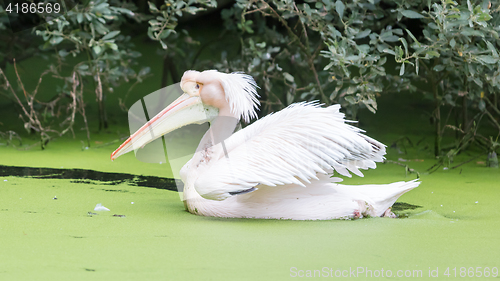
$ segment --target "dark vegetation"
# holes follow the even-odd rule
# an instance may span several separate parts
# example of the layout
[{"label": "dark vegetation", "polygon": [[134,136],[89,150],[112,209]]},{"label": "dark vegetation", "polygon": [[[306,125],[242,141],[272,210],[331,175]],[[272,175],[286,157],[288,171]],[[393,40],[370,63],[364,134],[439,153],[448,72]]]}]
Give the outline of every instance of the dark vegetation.
[{"label": "dark vegetation", "polygon": [[[243,71],[253,76],[260,88],[262,116],[294,102],[305,100],[318,100],[326,104],[341,103],[348,118],[362,122],[372,114],[381,114],[377,100],[391,93],[410,96],[422,105],[421,114],[426,114],[430,123],[418,124],[423,127],[433,126],[434,136],[432,147],[428,147],[438,160],[433,170],[443,165],[450,166],[455,156],[468,150],[474,151],[472,158],[488,154],[489,166],[498,166],[497,156],[500,130],[500,62],[499,51],[500,1],[407,1],[403,0],[385,1],[274,1],[252,0],[225,1],[189,0],[140,1],[96,0],[77,3],[62,16],[42,12],[38,17],[14,17],[3,8],[0,12],[0,89],[2,111],[17,115],[23,121],[14,126],[3,113],[0,117],[0,143],[22,147],[22,139],[28,134],[38,136],[37,145],[44,149],[53,140],[68,133],[75,135],[82,128],[85,133],[86,145],[90,146],[91,132],[110,130],[110,116],[125,116],[137,88],[148,89],[143,95],[180,80],[182,73],[189,69],[217,69],[224,72]],[[23,77],[20,66],[28,67],[28,60],[38,72],[36,77]],[[400,149],[420,144],[402,137],[392,144]],[[141,57],[151,57],[153,49],[157,59],[144,62]],[[156,85],[147,85],[154,75],[160,82]],[[147,50],[135,47],[135,42],[147,46]],[[159,65],[162,73],[151,73]],[[55,3],[59,1],[47,0],[42,3]],[[37,21],[46,23],[33,27]],[[123,113],[112,113],[119,108]]]}]

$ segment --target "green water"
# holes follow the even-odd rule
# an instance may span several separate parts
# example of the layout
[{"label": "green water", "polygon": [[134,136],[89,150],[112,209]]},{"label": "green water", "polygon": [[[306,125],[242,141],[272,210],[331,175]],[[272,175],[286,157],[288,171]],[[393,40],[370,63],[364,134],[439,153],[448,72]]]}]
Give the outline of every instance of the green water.
[{"label": "green water", "polygon": [[[121,184],[117,185],[74,183],[70,180],[0,177],[0,280],[88,280],[92,278],[108,280],[277,280],[290,278],[296,274],[307,274],[307,270],[321,270],[322,277],[338,270],[354,270],[391,271],[394,276],[400,270],[423,275],[417,279],[429,279],[429,270],[438,270],[441,279],[446,269],[456,267],[458,276],[460,267],[500,267],[499,217],[497,203],[500,196],[499,173],[472,162],[461,169],[442,171],[423,176],[420,187],[402,196],[398,201],[423,207],[399,211],[400,219],[376,218],[347,221],[295,221],[228,219],[201,217],[186,213],[176,192]],[[27,159],[42,166],[86,167],[100,170],[164,176],[163,166],[139,162],[130,154],[110,163],[107,157],[114,147],[107,148],[69,151],[64,146],[61,150],[20,152],[12,148],[2,148],[1,164],[28,164]],[[367,172],[365,178],[352,178],[349,183],[386,183],[405,179],[403,167],[381,163],[376,170]],[[92,211],[99,202],[112,211],[106,212]],[[425,168],[425,162],[415,162],[415,168]],[[365,279],[366,273],[355,272],[359,279]]]}]

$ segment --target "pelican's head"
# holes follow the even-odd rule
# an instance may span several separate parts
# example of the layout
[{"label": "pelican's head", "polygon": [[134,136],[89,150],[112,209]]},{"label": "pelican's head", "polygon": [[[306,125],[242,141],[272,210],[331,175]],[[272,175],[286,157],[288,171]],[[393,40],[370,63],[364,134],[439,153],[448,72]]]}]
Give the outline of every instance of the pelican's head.
[{"label": "pelican's head", "polygon": [[234,73],[228,74],[219,72],[215,70],[209,70],[201,72],[189,70],[185,72],[180,82],[182,90],[187,94],[193,97],[200,97],[202,103],[206,106],[214,107],[219,111],[219,115],[231,116],[239,119],[243,118],[247,123],[252,118],[257,117],[256,110],[260,104],[257,98],[259,97],[256,91],[256,84],[253,78],[249,75],[241,73]]},{"label": "pelican's head", "polygon": [[113,160],[122,155],[133,150],[144,146],[154,140],[172,131],[189,124],[199,124],[212,121],[217,116],[228,116],[244,120],[248,122],[253,118],[257,117],[256,110],[259,104],[258,97],[256,90],[257,85],[251,76],[241,73],[221,73],[215,70],[210,70],[201,72],[189,70],[185,72],[181,80],[180,84],[183,94],[154,117],[133,134],[116,150],[112,153],[111,158]]}]

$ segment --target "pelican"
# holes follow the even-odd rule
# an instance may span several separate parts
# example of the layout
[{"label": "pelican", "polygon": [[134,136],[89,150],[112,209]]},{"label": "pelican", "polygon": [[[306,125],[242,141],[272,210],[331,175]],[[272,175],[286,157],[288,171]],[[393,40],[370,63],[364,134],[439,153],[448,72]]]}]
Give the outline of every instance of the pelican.
[{"label": "pelican", "polygon": [[111,156],[112,161],[121,155],[144,146],[155,139],[188,124],[210,122],[210,128],[203,136],[194,155],[181,169],[180,175],[184,185],[183,199],[186,209],[193,214],[205,216],[241,218],[309,220],[350,219],[365,217],[394,216],[390,209],[399,196],[421,184],[417,180],[374,185],[340,185],[341,178],[333,177],[334,172],[350,178],[352,173],[363,178],[359,169],[376,168],[376,162],[383,162],[385,153],[385,145],[363,134],[363,130],[348,124],[338,104],[326,107],[316,102],[295,103],[278,112],[266,116],[240,130],[234,131],[241,119],[248,123],[252,119],[257,117],[256,111],[259,104],[256,83],[252,77],[243,73],[222,73],[212,69],[201,72],[189,70],[184,73],[180,83],[183,94],[129,137]]}]

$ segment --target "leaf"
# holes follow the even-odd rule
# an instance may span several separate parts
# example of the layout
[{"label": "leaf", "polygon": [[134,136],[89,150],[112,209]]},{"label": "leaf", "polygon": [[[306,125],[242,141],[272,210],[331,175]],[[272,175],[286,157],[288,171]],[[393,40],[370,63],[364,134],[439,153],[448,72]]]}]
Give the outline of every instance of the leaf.
[{"label": "leaf", "polygon": [[439,72],[445,69],[445,66],[440,64],[441,65],[437,65],[433,67],[433,69],[435,72]]},{"label": "leaf", "polygon": [[107,44],[111,49],[116,51],[117,49],[118,51],[118,46],[114,43],[107,43]]},{"label": "leaf", "polygon": [[402,37],[398,39],[402,42],[402,43],[404,47],[405,51],[405,55],[408,56],[408,49],[407,40],[406,42],[405,38]]},{"label": "leaf", "polygon": [[456,43],[455,39],[452,38],[449,43],[449,44],[453,49],[455,47]]},{"label": "leaf", "polygon": [[62,49],[60,50],[59,50],[58,54],[60,55],[58,56],[64,57],[68,55],[69,54],[66,50]]},{"label": "leaf", "polygon": [[162,48],[166,50],[167,48],[167,47],[166,43],[161,40],[159,41],[161,44]]},{"label": "leaf", "polygon": [[436,30],[440,29],[439,28],[435,23],[431,22],[427,25],[432,29]]},{"label": "leaf", "polygon": [[53,45],[56,45],[63,41],[64,38],[59,36],[54,36],[50,39],[50,43]]},{"label": "leaf", "polygon": [[344,10],[345,10],[345,6],[343,2],[339,0],[337,0],[335,4],[335,8],[337,13],[339,14],[340,18],[343,18]]},{"label": "leaf", "polygon": [[398,28],[394,28],[396,29],[392,29],[393,34],[400,35],[398,36],[403,36],[403,32],[402,29]]},{"label": "leaf", "polygon": [[431,50],[430,50],[426,52],[427,55],[431,57],[439,57],[440,55],[437,51]]},{"label": "leaf", "polygon": [[155,12],[159,12],[159,11],[154,3],[148,1],[149,9],[150,11]]},{"label": "leaf", "polygon": [[412,33],[407,29],[405,29],[406,31],[412,39],[412,40],[418,44],[418,46],[422,45],[420,43]]},{"label": "leaf", "polygon": [[484,111],[486,107],[485,105],[485,101],[482,99],[481,99],[478,104],[478,107],[480,111]]},{"label": "leaf", "polygon": [[393,50],[389,49],[387,49],[387,48],[383,50],[383,52],[393,55],[395,55],[395,52]]},{"label": "leaf", "polygon": [[473,64],[469,65],[466,65],[466,68],[471,77],[475,76],[477,73],[475,68]]},{"label": "leaf", "polygon": [[287,102],[288,104],[292,104],[294,99],[294,95],[290,92],[288,92],[287,95]]},{"label": "leaf", "polygon": [[486,43],[488,48],[492,53],[492,56],[496,58],[500,57],[499,56],[499,55],[496,49],[491,42],[485,40]]},{"label": "leaf", "polygon": [[498,62],[498,58],[495,58],[491,56],[487,55],[481,55],[476,57],[478,58],[478,59],[484,63],[489,64],[496,64]]},{"label": "leaf", "polygon": [[483,88],[481,87],[483,87],[483,83],[479,78],[475,77],[472,79],[479,87]]},{"label": "leaf", "polygon": [[377,104],[374,100],[370,99],[368,100],[364,100],[363,103],[371,112],[375,114],[377,109]]},{"label": "leaf", "polygon": [[103,40],[107,40],[112,38],[116,36],[120,33],[120,30],[115,30],[117,31],[112,31],[107,33],[102,39]]},{"label": "leaf", "polygon": [[483,37],[485,36],[484,33],[478,30],[475,30],[471,28],[469,28],[462,30],[460,33],[465,36],[478,36]]},{"label": "leaf", "polygon": [[401,12],[405,17],[410,18],[416,19],[423,18],[424,18],[424,16],[417,12],[410,10],[405,10]]},{"label": "leaf", "polygon": [[78,13],[77,16],[77,21],[78,23],[82,23],[83,21],[83,14],[82,13]]},{"label": "leaf", "polygon": [[94,48],[93,49],[96,54],[99,55],[101,51],[101,47],[97,45],[92,47]]},{"label": "leaf", "polygon": [[405,70],[405,64],[403,64],[405,63],[401,64],[400,72],[399,75],[402,76],[404,74]]},{"label": "leaf", "polygon": [[283,72],[284,78],[290,82],[293,83],[294,81],[294,77],[290,74],[286,72]]},{"label": "leaf", "polygon": [[336,62],[331,62],[326,66],[325,66],[323,70],[327,70],[331,68],[335,63]]},{"label": "leaf", "polygon": [[145,67],[140,70],[138,75],[141,76],[147,75],[150,71],[151,70],[150,67]]},{"label": "leaf", "polygon": [[396,46],[395,49],[396,55],[395,53],[396,58],[395,58],[397,61],[402,59],[404,53],[403,52],[402,48],[400,46]]},{"label": "leaf", "polygon": [[355,104],[357,103],[356,100],[353,96],[345,96],[345,97],[344,99],[351,104]]},{"label": "leaf", "polygon": [[358,33],[355,37],[357,39],[359,39],[367,37],[371,32],[371,30],[369,29],[365,29],[365,30]]},{"label": "leaf", "polygon": [[395,35],[391,35],[389,36],[382,36],[379,38],[383,41],[388,42],[397,42],[399,39],[399,37]]}]

